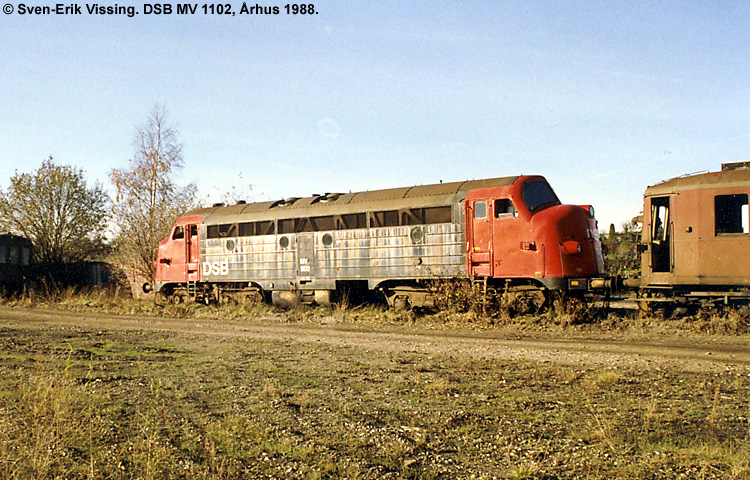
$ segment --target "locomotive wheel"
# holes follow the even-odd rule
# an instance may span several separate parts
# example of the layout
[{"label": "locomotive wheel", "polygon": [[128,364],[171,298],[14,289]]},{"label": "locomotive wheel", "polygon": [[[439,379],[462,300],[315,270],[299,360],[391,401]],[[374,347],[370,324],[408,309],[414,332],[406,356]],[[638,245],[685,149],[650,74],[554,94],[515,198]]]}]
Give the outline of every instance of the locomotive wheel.
[{"label": "locomotive wheel", "polygon": [[169,302],[173,305],[177,305],[185,303],[186,297],[184,292],[182,291],[176,290],[178,291],[173,292],[169,298]]},{"label": "locomotive wheel", "polygon": [[396,296],[393,301],[393,306],[394,310],[399,311],[404,311],[409,310],[410,306],[409,300],[407,296]]},{"label": "locomotive wheel", "polygon": [[547,300],[545,294],[541,289],[534,288],[532,289],[511,289],[502,294],[502,304],[506,305],[513,313],[524,315],[532,315],[537,313],[544,308]]}]

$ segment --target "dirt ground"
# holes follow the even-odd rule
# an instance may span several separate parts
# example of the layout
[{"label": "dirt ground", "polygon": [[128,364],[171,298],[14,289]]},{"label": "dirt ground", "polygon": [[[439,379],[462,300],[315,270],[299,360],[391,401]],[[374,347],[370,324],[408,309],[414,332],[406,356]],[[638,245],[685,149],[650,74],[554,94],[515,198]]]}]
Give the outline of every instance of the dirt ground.
[{"label": "dirt ground", "polygon": [[225,479],[245,478],[456,479],[750,479],[750,351],[748,337],[665,333],[587,333],[579,330],[547,331],[350,322],[323,315],[312,321],[273,312],[239,320],[210,320],[110,315],[64,311],[0,307],[0,478]]},{"label": "dirt ground", "polygon": [[225,337],[324,344],[341,347],[353,347],[384,352],[412,352],[426,355],[447,354],[470,358],[516,359],[584,366],[613,366],[628,367],[669,366],[692,372],[719,372],[729,369],[750,370],[750,337],[746,336],[659,334],[658,338],[648,338],[643,334],[606,334],[578,332],[520,331],[513,328],[483,330],[425,328],[421,326],[365,325],[344,324],[324,318],[320,323],[284,323],[283,315],[237,321],[222,321],[149,317],[118,316],[51,310],[29,310],[0,307],[0,325],[13,328],[40,329],[65,326],[101,330],[138,330],[210,337]]}]

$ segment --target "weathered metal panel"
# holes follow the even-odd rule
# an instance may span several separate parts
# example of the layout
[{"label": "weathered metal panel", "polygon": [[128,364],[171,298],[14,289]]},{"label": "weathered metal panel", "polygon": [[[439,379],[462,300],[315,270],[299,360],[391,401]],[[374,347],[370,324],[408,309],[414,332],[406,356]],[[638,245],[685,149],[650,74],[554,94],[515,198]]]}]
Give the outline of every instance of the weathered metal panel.
[{"label": "weathered metal panel", "polygon": [[[335,288],[335,280],[370,280],[371,287],[385,279],[446,278],[465,275],[465,242],[463,230],[459,224],[450,223],[421,226],[405,226],[318,232],[314,233],[209,239],[202,241],[201,255],[204,260],[203,279],[210,282],[245,282],[259,283],[264,289]],[[415,243],[411,232],[417,228],[420,232]],[[284,248],[279,244],[284,237],[288,239],[288,247]],[[329,246],[322,240],[328,234],[332,240]]]},{"label": "weathered metal panel", "polygon": [[[215,239],[206,239],[203,234],[201,244],[201,257],[203,261],[203,280],[210,282],[263,282],[263,287],[268,288],[272,282],[291,281],[296,278],[297,265],[293,243],[294,239],[283,235],[269,235],[249,237],[238,237]],[[280,241],[281,237],[286,237],[289,243],[288,247],[282,247]]]}]

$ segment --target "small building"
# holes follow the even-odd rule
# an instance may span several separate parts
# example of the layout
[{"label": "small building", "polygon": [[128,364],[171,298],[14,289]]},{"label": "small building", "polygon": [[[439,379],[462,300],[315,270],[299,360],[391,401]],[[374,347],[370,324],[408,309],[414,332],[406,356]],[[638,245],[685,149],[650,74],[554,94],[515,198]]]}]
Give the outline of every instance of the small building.
[{"label": "small building", "polygon": [[20,288],[27,280],[30,272],[32,245],[30,241],[24,237],[19,236],[8,233],[0,236],[0,287],[7,290]]}]

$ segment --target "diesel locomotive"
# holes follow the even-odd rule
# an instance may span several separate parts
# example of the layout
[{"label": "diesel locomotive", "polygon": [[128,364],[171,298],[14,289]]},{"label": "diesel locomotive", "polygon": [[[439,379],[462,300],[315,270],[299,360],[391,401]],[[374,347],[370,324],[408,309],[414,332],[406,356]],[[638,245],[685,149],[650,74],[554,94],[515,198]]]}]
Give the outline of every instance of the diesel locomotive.
[{"label": "diesel locomotive", "polygon": [[550,292],[580,292],[605,286],[605,273],[597,223],[591,205],[563,205],[546,180],[540,176],[516,176],[352,193],[329,193],[257,203],[218,204],[184,213],[158,247],[155,282],[143,287],[172,302],[199,301],[204,303],[255,299],[286,305],[301,303],[329,304],[340,292],[379,292],[394,307],[429,306],[434,302],[429,285],[439,279],[466,278],[493,288],[523,292],[542,298]]}]

